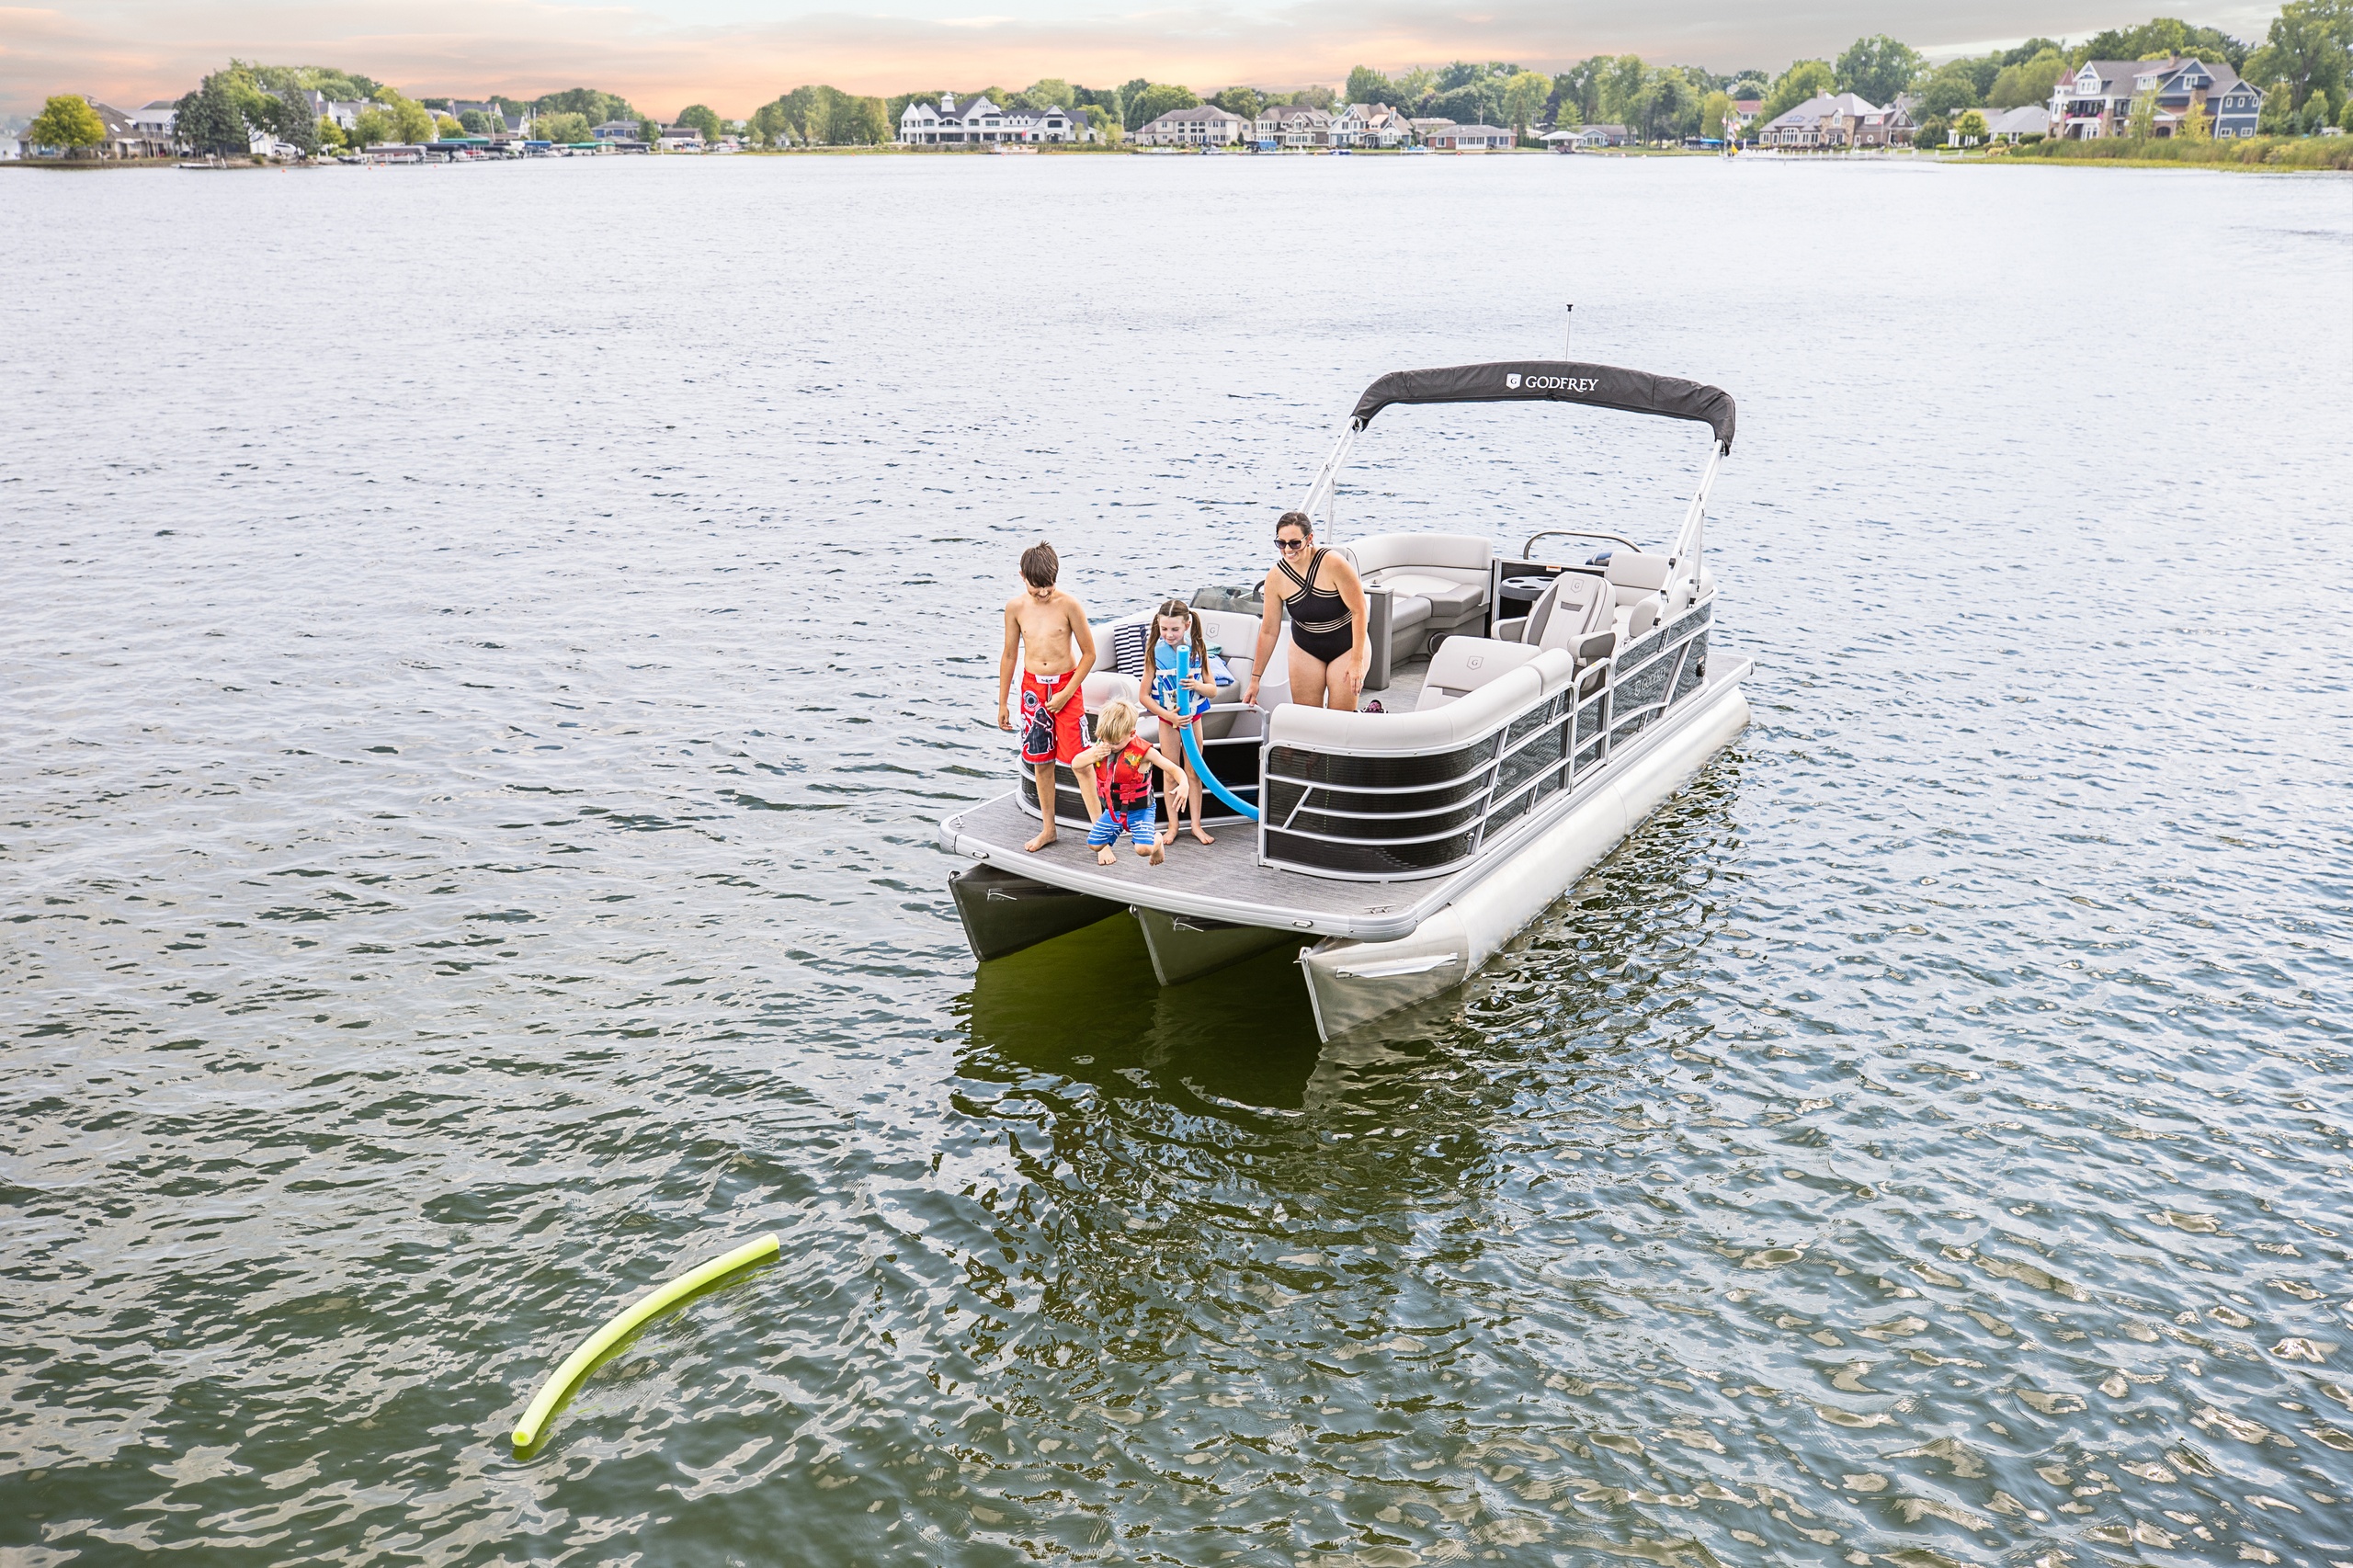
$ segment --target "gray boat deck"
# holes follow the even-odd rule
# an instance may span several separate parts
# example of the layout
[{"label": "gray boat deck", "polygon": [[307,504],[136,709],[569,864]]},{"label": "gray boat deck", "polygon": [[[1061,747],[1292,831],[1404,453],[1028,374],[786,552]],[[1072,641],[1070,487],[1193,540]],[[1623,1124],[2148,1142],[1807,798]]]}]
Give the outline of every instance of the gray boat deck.
[{"label": "gray boat deck", "polygon": [[1022,807],[1017,790],[949,816],[941,824],[941,842],[953,852],[1034,880],[1126,903],[1141,903],[1179,915],[1324,935],[1389,937],[1404,936],[1447,902],[1447,891],[1466,873],[1408,882],[1350,882],[1259,866],[1256,824],[1238,820],[1207,825],[1217,843],[1202,846],[1183,832],[1161,866],[1153,867],[1122,840],[1112,867],[1098,866],[1081,828],[1061,824],[1055,843],[1032,855],[1022,847],[1038,832],[1038,820]]},{"label": "gray boat deck", "polygon": [[[1098,866],[1081,829],[1061,824],[1056,843],[1033,855],[1023,847],[1038,830],[1038,819],[1024,809],[1017,790],[950,814],[939,824],[938,840],[949,852],[1051,885],[1196,920],[1375,941],[1403,938],[1512,856],[1522,843],[1621,777],[1642,756],[1710,705],[1704,695],[1738,683],[1750,667],[1746,659],[1725,659],[1704,685],[1657,722],[1615,750],[1609,761],[1492,840],[1472,863],[1440,876],[1411,881],[1352,881],[1265,867],[1257,863],[1257,824],[1236,820],[1209,825],[1216,843],[1204,847],[1182,834],[1161,866],[1153,867],[1122,841],[1112,867]],[[1402,682],[1377,695],[1388,700]],[[1417,691],[1423,671],[1415,669],[1413,688]]]}]

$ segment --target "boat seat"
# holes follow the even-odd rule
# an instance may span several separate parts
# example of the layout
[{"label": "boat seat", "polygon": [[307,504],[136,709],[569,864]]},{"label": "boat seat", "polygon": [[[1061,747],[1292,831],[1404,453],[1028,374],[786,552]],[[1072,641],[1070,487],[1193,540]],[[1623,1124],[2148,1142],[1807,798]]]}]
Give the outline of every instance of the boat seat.
[{"label": "boat seat", "polygon": [[1643,551],[1620,551],[1611,553],[1604,575],[1613,590],[1616,612],[1614,625],[1620,648],[1625,647],[1646,633],[1666,611],[1663,589],[1666,586],[1671,568],[1669,557]]},{"label": "boat seat", "polygon": [[1449,639],[1433,655],[1415,712],[1426,712],[1441,708],[1536,660],[1545,650],[1523,643],[1458,635]]},{"label": "boat seat", "polygon": [[1564,574],[1553,583],[1529,619],[1529,633],[1522,639],[1540,648],[1556,648],[1574,652],[1583,640],[1609,628],[1616,605],[1614,592],[1604,579],[1583,574]]},{"label": "boat seat", "polygon": [[1335,548],[1353,565],[1367,586],[1388,588],[1392,595],[1391,634],[1393,647],[1410,646],[1404,633],[1417,631],[1422,641],[1457,632],[1483,619],[1487,600],[1492,544],[1478,536],[1398,533],[1369,536]]}]

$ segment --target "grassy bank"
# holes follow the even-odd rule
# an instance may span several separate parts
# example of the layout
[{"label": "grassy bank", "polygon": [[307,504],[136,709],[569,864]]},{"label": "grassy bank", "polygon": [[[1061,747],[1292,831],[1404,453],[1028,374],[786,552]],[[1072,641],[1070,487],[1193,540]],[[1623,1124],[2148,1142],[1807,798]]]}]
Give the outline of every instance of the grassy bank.
[{"label": "grassy bank", "polygon": [[2013,161],[2106,164],[2139,167],[2197,166],[2307,170],[2353,171],[2353,135],[2326,137],[2262,138],[2225,141],[2174,139],[2137,141],[2129,139],[2055,140],[2017,148],[1998,156]]}]

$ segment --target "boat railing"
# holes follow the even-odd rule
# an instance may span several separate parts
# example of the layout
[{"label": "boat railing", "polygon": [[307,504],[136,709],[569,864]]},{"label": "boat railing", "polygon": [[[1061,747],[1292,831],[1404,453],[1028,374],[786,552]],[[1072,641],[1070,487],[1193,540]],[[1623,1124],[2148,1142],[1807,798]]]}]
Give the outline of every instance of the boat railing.
[{"label": "boat railing", "polygon": [[1398,881],[1442,875],[1471,862],[1547,801],[1608,765],[1614,752],[1702,684],[1712,597],[1685,608],[1608,659],[1579,670],[1567,652],[1551,651],[1435,712],[1394,715],[1350,714],[1285,706],[1271,715],[1260,754],[1260,863],[1337,881]]}]

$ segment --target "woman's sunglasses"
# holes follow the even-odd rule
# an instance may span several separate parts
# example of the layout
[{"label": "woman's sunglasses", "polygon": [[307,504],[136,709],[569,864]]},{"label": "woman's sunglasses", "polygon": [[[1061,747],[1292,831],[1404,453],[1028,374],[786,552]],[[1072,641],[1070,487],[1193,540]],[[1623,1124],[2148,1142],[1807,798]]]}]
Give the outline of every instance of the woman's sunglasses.
[{"label": "woman's sunglasses", "polygon": [[1288,553],[1307,548],[1308,541],[1304,540],[1288,540],[1278,537],[1274,541],[1279,551]]}]

